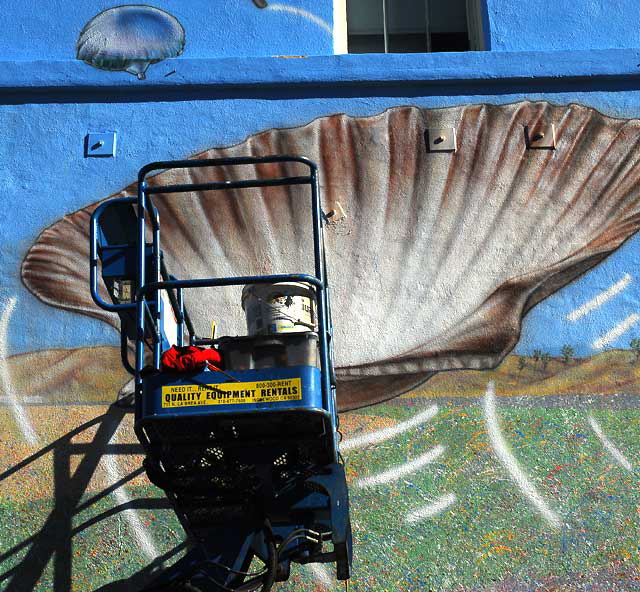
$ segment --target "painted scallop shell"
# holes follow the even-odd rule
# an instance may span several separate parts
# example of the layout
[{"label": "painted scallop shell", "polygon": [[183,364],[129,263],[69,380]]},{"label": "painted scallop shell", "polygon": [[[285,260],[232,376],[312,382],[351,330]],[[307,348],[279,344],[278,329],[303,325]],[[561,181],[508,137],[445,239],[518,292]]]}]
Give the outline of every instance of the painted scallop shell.
[{"label": "painted scallop shell", "polygon": [[[640,223],[640,121],[611,119],[585,106],[526,102],[504,106],[478,105],[440,109],[397,107],[367,118],[341,114],[322,117],[298,128],[265,130],[234,146],[207,150],[195,158],[304,154],[319,163],[325,211],[344,209],[346,220],[333,215],[326,234],[331,282],[340,407],[347,409],[382,401],[418,385],[438,370],[494,367],[517,344],[523,315],[535,304],[597,264],[637,230]],[[309,267],[309,217],[302,187],[157,196],[157,202],[163,222],[163,247],[169,268],[179,277],[203,277],[254,272],[293,271]],[[58,221],[40,235],[23,262],[22,275],[26,286],[44,302],[117,324],[117,319],[92,305],[87,283],[88,234],[88,221],[96,202]],[[201,328],[215,317],[226,334],[245,333],[239,292],[229,289],[191,295],[192,313]],[[301,173],[296,165],[275,164],[208,171],[165,171],[150,180],[150,185],[203,180],[205,173],[216,179]],[[523,126],[555,121],[556,150],[527,150]],[[455,127],[459,146],[455,153],[428,152],[424,143],[427,128]],[[115,195],[136,194],[133,183]]]},{"label": "painted scallop shell", "polygon": [[124,5],[105,10],[89,21],[80,34],[77,44],[77,58],[99,69],[128,72],[135,75],[140,79],[144,79],[146,71],[149,65],[181,54],[185,44],[185,31],[176,18],[161,9],[145,5]]}]

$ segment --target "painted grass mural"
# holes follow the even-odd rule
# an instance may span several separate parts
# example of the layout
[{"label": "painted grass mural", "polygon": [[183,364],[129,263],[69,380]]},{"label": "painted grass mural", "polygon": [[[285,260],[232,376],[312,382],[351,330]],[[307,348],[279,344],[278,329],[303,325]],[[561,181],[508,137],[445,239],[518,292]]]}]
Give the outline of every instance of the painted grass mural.
[{"label": "painted grass mural", "polygon": [[[621,400],[605,396],[576,403],[575,398],[503,396],[497,383],[495,399],[490,388],[466,398],[433,398],[427,390],[402,397],[395,401],[342,416],[356,543],[353,590],[634,590],[640,583],[638,538],[640,502],[638,479],[640,414],[636,398]],[[52,590],[52,583],[68,577],[73,590],[119,590],[133,582],[140,582],[153,571],[145,568],[156,557],[182,549],[182,529],[157,490],[144,482],[130,414],[100,406],[30,406],[28,412],[38,434],[54,444],[32,459],[27,446],[13,447],[14,454],[3,460],[2,518],[0,522],[1,553],[5,590],[20,589],[16,583],[29,581],[24,574],[16,580],[12,567],[27,571],[36,590]],[[323,568],[298,570],[285,590],[341,590],[330,572]],[[3,433],[15,441],[18,433],[5,408],[2,415]],[[57,441],[56,436],[67,428],[72,433]],[[51,430],[52,417],[58,429]]]}]

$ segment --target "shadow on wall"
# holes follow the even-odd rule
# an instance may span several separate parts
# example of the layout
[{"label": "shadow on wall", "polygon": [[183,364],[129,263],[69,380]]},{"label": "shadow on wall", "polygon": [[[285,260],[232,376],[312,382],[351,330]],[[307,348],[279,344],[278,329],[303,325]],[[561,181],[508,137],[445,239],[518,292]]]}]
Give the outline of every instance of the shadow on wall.
[{"label": "shadow on wall", "polygon": [[[115,497],[120,502],[74,526],[80,513],[91,509],[96,504],[145,471],[141,466],[100,491],[89,494],[88,488],[99,464],[112,455],[139,455],[142,451],[139,444],[117,443],[112,440],[128,410],[112,405],[105,413],[79,426],[1,474],[0,483],[33,470],[34,463],[49,453],[53,454],[53,507],[39,531],[18,543],[0,555],[0,564],[15,564],[0,575],[0,584],[6,592],[33,590],[44,575],[49,563],[53,563],[53,591],[66,592],[72,589],[72,565],[74,540],[83,536],[87,529],[127,510],[157,510],[170,508],[165,498],[144,498],[132,500],[125,496]],[[151,578],[163,562],[179,554],[185,548],[183,543],[156,558],[149,565],[126,580],[122,580],[103,586],[100,590],[138,589]],[[82,443],[76,442],[82,436],[92,438]],[[79,463],[73,463],[74,457],[80,458]],[[26,551],[21,560],[14,561]]]}]

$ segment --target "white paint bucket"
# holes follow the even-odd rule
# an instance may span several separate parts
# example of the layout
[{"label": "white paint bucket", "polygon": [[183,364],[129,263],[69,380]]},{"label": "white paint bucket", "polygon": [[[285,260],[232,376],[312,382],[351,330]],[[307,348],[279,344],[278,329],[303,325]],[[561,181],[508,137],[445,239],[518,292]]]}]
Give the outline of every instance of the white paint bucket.
[{"label": "white paint bucket", "polygon": [[242,306],[246,316],[248,335],[259,335],[294,332],[317,331],[316,303],[315,292],[313,288],[307,284],[295,282],[282,282],[273,284],[251,284],[244,287],[242,293]]}]

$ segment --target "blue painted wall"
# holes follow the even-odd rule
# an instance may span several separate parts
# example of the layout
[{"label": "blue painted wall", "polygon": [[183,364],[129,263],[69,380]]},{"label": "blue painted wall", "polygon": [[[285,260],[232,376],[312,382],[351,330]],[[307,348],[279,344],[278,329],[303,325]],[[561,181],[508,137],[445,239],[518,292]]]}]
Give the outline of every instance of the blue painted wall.
[{"label": "blue painted wall", "polygon": [[511,51],[543,50],[545,51],[620,48],[631,48],[640,46],[640,11],[636,0],[558,0],[551,2],[547,0],[532,0],[516,2],[512,0],[487,0],[487,6],[492,50]]},{"label": "blue painted wall", "polygon": [[[8,348],[11,353],[54,347],[115,343],[116,334],[104,324],[45,306],[28,293],[20,281],[20,261],[41,230],[66,214],[119,190],[134,179],[138,168],[147,161],[186,157],[210,147],[235,144],[259,130],[300,125],[321,116],[339,112],[370,116],[396,104],[435,107],[481,103],[500,103],[544,99],[560,104],[583,103],[616,117],[639,118],[637,52],[603,51],[557,52],[553,61],[545,61],[545,52],[400,55],[332,56],[292,60],[275,58],[191,60],[181,57],[150,66],[146,82],[123,72],[102,72],[75,60],[52,62],[6,62],[0,73],[0,88],[4,86],[7,104],[0,108],[0,122],[7,133],[0,149],[3,165],[0,174],[11,222],[0,226],[0,251],[3,261],[3,294],[18,296],[18,313],[13,317]],[[611,327],[612,319],[623,319],[640,296],[633,286],[624,298],[608,305],[589,325],[562,324],[555,300],[539,305],[529,318],[517,351],[525,353],[540,347],[554,348],[559,334],[577,346],[577,353],[588,355],[591,341]],[[84,159],[83,142],[87,131],[115,130],[118,134],[118,156],[113,159]],[[633,246],[628,246],[592,273],[597,286],[635,268]],[[582,294],[577,283],[566,292],[565,309]],[[627,335],[612,345],[626,345]],[[165,71],[176,71],[168,78]]]},{"label": "blue painted wall", "polygon": [[[292,0],[288,2],[269,2],[266,9],[258,9],[251,0],[230,0],[223,2],[200,0],[181,2],[177,0],[160,0],[149,3],[174,15],[188,31],[184,58],[247,56],[300,55],[327,55],[335,52],[331,32],[333,25],[333,1]],[[545,0],[514,2],[510,0],[483,0],[482,10],[485,21],[487,48],[498,51],[545,51],[626,48],[639,47],[640,12],[635,0],[619,0],[613,3],[602,0],[560,0],[550,3]],[[15,3],[10,8],[11,18],[5,18],[0,49],[0,58],[8,60],[60,60],[75,58],[75,46],[79,31],[97,12],[126,3],[105,0],[101,1],[74,3],[65,0],[39,1]]]},{"label": "blue painted wall", "polygon": [[[82,331],[70,325],[68,313],[50,309],[35,300],[20,284],[19,267],[23,254],[42,229],[60,217],[127,184],[146,160],[184,157],[209,147],[235,143],[260,130],[302,124],[320,116],[338,112],[369,116],[393,105],[445,106],[483,102],[504,103],[526,99],[546,99],[559,103],[582,102],[615,116],[637,117],[640,50],[604,50],[608,47],[633,47],[636,43],[636,23],[640,14],[630,0],[611,3],[578,1],[516,3],[504,0],[488,0],[486,7],[491,48],[500,51],[445,54],[331,56],[300,59],[229,57],[333,53],[331,1],[298,0],[287,4],[270,2],[268,8],[259,10],[251,0],[232,0],[225,2],[163,0],[153,4],[177,17],[186,31],[186,46],[182,56],[151,65],[143,82],[124,72],[103,72],[75,59],[75,46],[80,30],[94,15],[118,3],[98,2],[75,4],[60,0],[55,3],[16,3],[2,35],[0,82],[7,104],[0,108],[0,121],[7,132],[0,147],[5,204],[22,215],[0,229],[0,250],[4,263],[4,294],[16,293],[25,313],[14,316],[9,349],[13,353],[37,348],[114,342],[113,332],[100,323],[81,318]],[[601,320],[581,329],[554,321],[541,304],[527,320],[519,351],[532,351],[547,334],[563,334],[586,355],[589,343],[610,321],[612,313],[601,312]],[[82,142],[87,131],[116,130],[120,147],[116,159],[98,160],[82,158]],[[619,256],[632,266],[633,248],[626,246]],[[612,264],[610,272],[604,265],[592,274],[616,275],[619,266]],[[25,199],[34,207],[23,211]]]},{"label": "blue painted wall", "polygon": [[[227,0],[223,1],[201,0],[155,0],[146,3],[170,13],[179,20],[186,32],[186,45],[183,55],[187,58],[242,56],[303,55],[324,55],[333,53],[333,40],[331,34],[333,19],[332,1],[297,0],[293,2],[270,2],[268,8],[260,9],[250,0]],[[10,7],[10,19],[5,12],[0,51],[0,59],[13,60],[59,60],[75,58],[75,48],[79,33],[87,22],[102,10],[129,3],[108,0],[84,2],[38,0],[34,2],[16,2]]]}]

